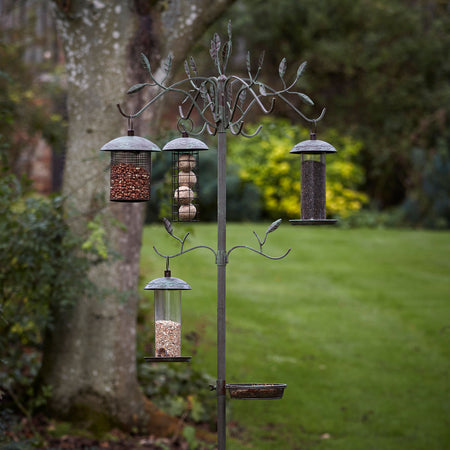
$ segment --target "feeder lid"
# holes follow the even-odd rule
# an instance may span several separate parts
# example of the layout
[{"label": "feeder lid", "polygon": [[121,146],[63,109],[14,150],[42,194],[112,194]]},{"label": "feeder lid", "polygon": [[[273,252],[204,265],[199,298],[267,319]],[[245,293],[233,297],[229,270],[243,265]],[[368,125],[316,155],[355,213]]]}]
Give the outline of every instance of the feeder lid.
[{"label": "feeder lid", "polygon": [[295,145],[290,152],[295,154],[298,153],[334,153],[338,151],[330,144],[326,142],[321,140],[317,140],[315,133],[311,133],[310,140],[303,141]]},{"label": "feeder lid", "polygon": [[163,151],[197,151],[208,150],[208,146],[203,142],[197,139],[189,137],[187,135],[170,141],[163,147]]},{"label": "feeder lid", "polygon": [[131,151],[158,152],[162,150],[155,144],[149,140],[139,136],[129,135],[127,136],[122,136],[114,139],[105,144],[99,151]]},{"label": "feeder lid", "polygon": [[165,276],[165,277],[158,278],[151,281],[145,286],[144,290],[190,290],[192,289],[190,285],[184,281],[178,278],[174,277],[169,277]]}]

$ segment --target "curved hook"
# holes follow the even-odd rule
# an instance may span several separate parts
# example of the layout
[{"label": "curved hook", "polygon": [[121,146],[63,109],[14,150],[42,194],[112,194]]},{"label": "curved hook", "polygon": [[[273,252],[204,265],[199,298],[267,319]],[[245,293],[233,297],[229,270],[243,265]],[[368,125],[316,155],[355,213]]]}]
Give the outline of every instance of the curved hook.
[{"label": "curved hook", "polygon": [[[186,118],[180,117],[180,118],[177,123],[177,130],[181,133],[192,133],[192,132],[194,128],[194,124],[191,118]],[[189,129],[186,127],[184,122],[190,123],[189,124]]]},{"label": "curved hook", "polygon": [[256,131],[252,134],[248,134],[243,131],[242,130],[240,134],[244,137],[249,138],[251,138],[257,136],[263,127],[262,125],[259,125]]},{"label": "curved hook", "polygon": [[[232,134],[237,136],[238,135],[242,132],[243,127],[244,123],[245,122],[241,121],[238,123],[229,123],[229,128]],[[238,127],[237,131],[236,129],[235,131],[234,127],[236,124]]]},{"label": "curved hook", "polygon": [[124,113],[120,105],[121,104],[118,104],[116,105],[121,115],[128,119],[131,119],[135,116],[131,115],[128,115]]},{"label": "curved hook", "polygon": [[271,114],[273,112],[275,103],[275,97],[274,97],[270,100],[272,100],[271,103],[271,105],[267,113],[265,114]]}]

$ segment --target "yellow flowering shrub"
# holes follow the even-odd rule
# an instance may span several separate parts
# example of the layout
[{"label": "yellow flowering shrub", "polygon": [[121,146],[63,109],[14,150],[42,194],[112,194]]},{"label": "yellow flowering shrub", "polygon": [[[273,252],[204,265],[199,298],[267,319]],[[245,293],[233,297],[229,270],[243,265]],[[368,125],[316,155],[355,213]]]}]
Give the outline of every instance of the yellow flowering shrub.
[{"label": "yellow flowering shrub", "polygon": [[[309,139],[309,130],[291,124],[287,119],[272,119],[264,118],[262,122],[263,128],[257,136],[250,139],[231,137],[228,144],[228,152],[229,160],[240,167],[240,176],[244,182],[254,183],[260,190],[263,199],[265,211],[271,218],[283,217],[288,218],[300,218],[300,156],[288,153],[299,142]],[[318,133],[318,138],[332,144],[337,150],[336,154],[327,155],[327,213],[332,216],[338,215],[344,217],[359,210],[368,200],[367,195],[358,189],[364,181],[364,173],[362,168],[355,162],[362,147],[360,143],[346,136],[342,136],[331,130],[322,134]]]}]

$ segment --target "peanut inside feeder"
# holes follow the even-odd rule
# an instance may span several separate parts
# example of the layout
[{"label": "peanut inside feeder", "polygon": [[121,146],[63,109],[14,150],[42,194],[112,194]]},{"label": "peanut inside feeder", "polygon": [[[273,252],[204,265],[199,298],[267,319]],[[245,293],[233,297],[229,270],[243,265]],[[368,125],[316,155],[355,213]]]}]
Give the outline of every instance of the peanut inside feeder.
[{"label": "peanut inside feeder", "polygon": [[178,131],[182,131],[182,137],[173,140],[169,142],[163,147],[163,151],[170,151],[172,155],[172,220],[177,221],[194,221],[198,220],[199,202],[199,185],[198,181],[199,175],[199,151],[208,150],[208,146],[198,139],[189,137],[184,127],[180,127]]},{"label": "peanut inside feeder", "polygon": [[148,201],[150,197],[151,167],[151,152],[161,151],[155,144],[148,140],[138,136],[134,136],[134,131],[130,128],[128,136],[123,136],[110,141],[101,148],[101,151],[108,151],[111,153],[110,176],[110,200],[122,202],[135,202]]}]

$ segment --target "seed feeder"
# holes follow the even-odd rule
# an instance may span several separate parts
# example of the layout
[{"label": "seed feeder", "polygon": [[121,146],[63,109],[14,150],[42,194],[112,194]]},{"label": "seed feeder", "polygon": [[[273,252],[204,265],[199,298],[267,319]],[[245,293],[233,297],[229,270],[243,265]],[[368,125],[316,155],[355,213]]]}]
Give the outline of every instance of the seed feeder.
[{"label": "seed feeder", "polygon": [[111,152],[110,179],[110,201],[123,202],[137,202],[148,201],[150,197],[151,171],[151,152],[157,152],[161,151],[159,147],[148,139],[134,135],[134,130],[129,123],[128,135],[116,138],[105,144],[100,150]]},{"label": "seed feeder", "polygon": [[170,151],[172,154],[172,220],[177,222],[180,221],[194,221],[198,220],[198,196],[199,192],[198,185],[199,163],[199,151],[208,150],[207,145],[201,141],[197,139],[189,137],[187,132],[183,131],[182,136],[169,142],[163,147],[163,151]]},{"label": "seed feeder", "polygon": [[145,357],[145,361],[156,362],[181,362],[190,360],[191,356],[185,357],[181,356],[181,290],[191,290],[191,286],[183,280],[171,276],[171,272],[167,267],[163,277],[151,281],[145,286],[144,290],[154,290],[154,298],[155,304],[154,309],[155,331],[155,357]]},{"label": "seed feeder", "polygon": [[316,133],[310,132],[310,140],[299,142],[290,152],[294,154],[301,154],[301,220],[290,220],[291,224],[296,225],[316,225],[335,224],[336,219],[326,219],[326,153],[336,153],[336,149],[330,144],[324,141],[316,139]]}]

